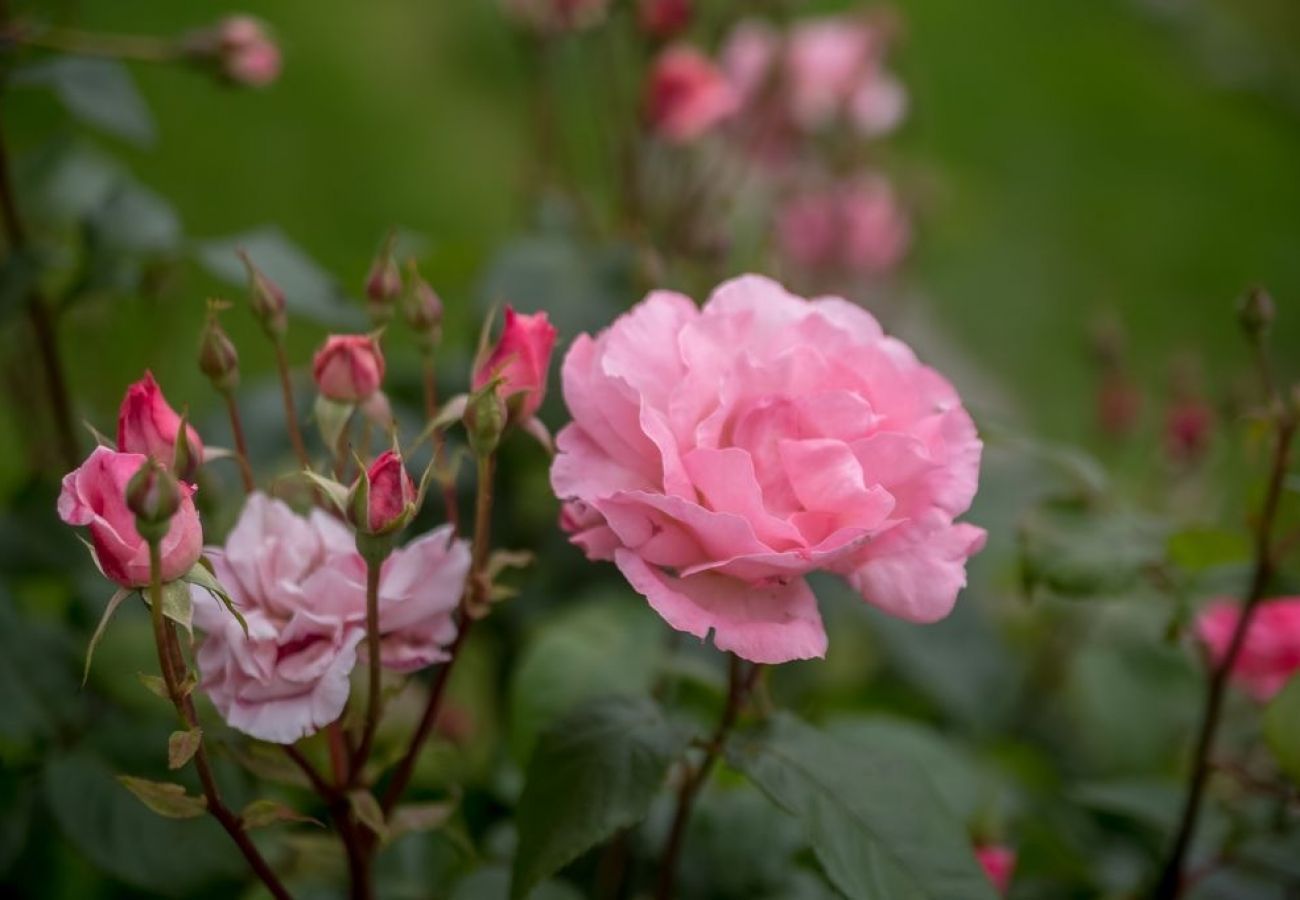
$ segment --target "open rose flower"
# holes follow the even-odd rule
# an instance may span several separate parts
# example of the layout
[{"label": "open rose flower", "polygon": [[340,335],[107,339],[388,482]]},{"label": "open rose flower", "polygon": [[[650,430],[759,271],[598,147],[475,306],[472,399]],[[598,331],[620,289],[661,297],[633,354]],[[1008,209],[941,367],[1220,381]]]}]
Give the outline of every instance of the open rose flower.
[{"label": "open rose flower", "polygon": [[[1300,597],[1284,597],[1261,602],[1255,611],[1231,673],[1233,679],[1257,701],[1266,702],[1274,697],[1300,668]],[[1222,599],[1209,604],[1197,617],[1196,633],[1206,648],[1214,665],[1221,665],[1226,656],[1241,615],[1240,605],[1236,600]]]},{"label": "open rose flower", "polygon": [[[177,438],[180,430],[181,418],[168,403],[151,372],[147,371],[141,380],[129,386],[120,406],[117,433],[117,450],[128,453],[139,453],[149,456],[170,467],[175,459]],[[178,477],[190,479],[203,460],[204,448],[198,434],[192,426],[186,425],[187,456],[181,461],[183,470],[176,473]]]},{"label": "open rose flower", "polygon": [[507,306],[502,336],[485,358],[477,365],[472,384],[477,389],[498,376],[501,380],[497,393],[511,408],[513,417],[525,421],[534,415],[544,399],[550,361],[557,333],[546,313],[520,314]]},{"label": "open rose flower", "polygon": [[377,342],[370,335],[331,335],[316,353],[313,360],[313,377],[321,394],[328,399],[342,403],[362,403],[373,397],[381,386],[385,372],[385,360]]},{"label": "open rose flower", "polygon": [[677,45],[665,49],[655,61],[647,86],[646,105],[648,119],[656,132],[671,143],[686,143],[697,139],[734,113],[739,105],[738,95],[720,68],[699,50],[689,46]]},{"label": "open rose flower", "polygon": [[596,337],[578,336],[563,364],[563,392],[574,421],[560,432],[550,480],[565,505],[561,523],[591,558],[610,560],[671,626],[704,639],[712,631],[717,646],[754,662],[775,663],[824,655],[828,640],[806,574],[819,569],[841,574],[870,603],[909,621],[930,622],[948,615],[965,580],[965,560],[984,545],[983,529],[953,521],[968,508],[976,489],[982,445],[955,389],[899,341],[885,335],[871,314],[838,297],[803,300],[767,278],[747,276],[722,284],[701,310],[682,294],[656,291]]},{"label": "open rose flower", "polygon": [[[119,452],[101,446],[96,448],[79,468],[64,477],[58,503],[58,513],[66,524],[88,526],[95,560],[103,575],[120,586],[128,588],[146,587],[150,582],[149,544],[136,531],[135,516],[127,506],[126,486],[148,458],[144,454]],[[190,571],[202,554],[202,527],[192,499],[195,487],[181,480],[179,484],[181,494],[180,505],[161,544],[162,581],[175,581]]]}]

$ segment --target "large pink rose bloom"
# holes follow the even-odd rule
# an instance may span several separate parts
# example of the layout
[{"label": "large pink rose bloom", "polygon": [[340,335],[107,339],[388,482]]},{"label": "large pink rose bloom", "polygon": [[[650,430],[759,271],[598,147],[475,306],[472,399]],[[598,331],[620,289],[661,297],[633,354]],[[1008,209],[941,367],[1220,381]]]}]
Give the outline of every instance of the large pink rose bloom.
[{"label": "large pink rose bloom", "polygon": [[[1300,668],[1300,597],[1285,597],[1262,602],[1255,611],[1231,674],[1234,680],[1255,699],[1261,702],[1271,700]],[[1197,617],[1196,631],[1215,665],[1221,665],[1227,654],[1241,614],[1240,605],[1236,600],[1222,599],[1207,606]]]},{"label": "large pink rose bloom", "polygon": [[814,597],[803,576],[817,569],[840,573],[868,602],[909,621],[930,622],[946,616],[965,582],[965,562],[984,544],[984,530],[953,520],[967,510],[976,490],[981,444],[957,393],[941,375],[918,362],[908,346],[884,334],[873,316],[841,298],[801,299],[767,278],[747,276],[722,284],[701,310],[682,294],[657,291],[594,338],[582,334],[569,350],[563,366],[563,392],[574,420],[559,433],[551,485],[565,503],[561,523],[591,558],[611,560],[672,627],[705,638],[712,630],[717,647],[758,663],[776,663],[825,655],[827,639]]},{"label": "large pink rose bloom", "polygon": [[[81,466],[64,477],[57,506],[60,517],[67,524],[88,526],[95,561],[105,576],[123,588],[140,588],[150,584],[149,544],[136,532],[134,515],[128,507],[125,498],[127,484],[148,458],[144,454],[119,452],[101,446],[96,448]],[[161,575],[164,582],[177,580],[190,571],[202,554],[202,527],[192,499],[195,487],[181,480],[181,506],[171,521],[161,544]]]}]

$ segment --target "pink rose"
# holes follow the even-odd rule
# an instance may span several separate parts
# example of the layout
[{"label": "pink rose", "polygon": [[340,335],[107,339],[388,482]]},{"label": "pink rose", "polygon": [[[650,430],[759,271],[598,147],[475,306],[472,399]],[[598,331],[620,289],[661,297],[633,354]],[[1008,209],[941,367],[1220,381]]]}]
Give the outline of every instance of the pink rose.
[{"label": "pink rose", "polygon": [[385,360],[377,342],[368,335],[331,335],[313,358],[313,375],[320,393],[328,399],[344,403],[358,403],[368,400],[380,388],[385,372]]},{"label": "pink rose", "polygon": [[842,236],[838,198],[834,191],[817,191],[795,195],[778,209],[776,217],[777,240],[783,255],[797,265],[807,269],[821,269],[835,266],[838,262],[840,240]]},{"label": "pink rose", "polygon": [[1007,895],[1018,857],[1012,848],[999,845],[983,845],[975,847],[975,853],[978,860],[988,877],[1000,894]]},{"label": "pink rose", "polygon": [[864,76],[854,90],[849,100],[848,111],[850,119],[860,133],[868,137],[879,137],[894,131],[902,122],[907,112],[908,100],[906,89],[898,79],[882,70],[876,70]]},{"label": "pink rose", "polygon": [[886,336],[870,313],[837,297],[803,300],[767,278],[747,276],[722,284],[701,310],[679,293],[656,291],[596,337],[579,335],[563,362],[563,392],[574,421],[559,432],[551,476],[554,491],[568,506],[563,522],[591,558],[610,560],[672,627],[705,638],[712,630],[717,647],[756,662],[771,663],[822,656],[828,644],[815,599],[803,575],[823,569],[843,576],[869,602],[907,621],[932,622],[949,613],[965,580],[965,561],[984,545],[984,530],[954,520],[968,508],[976,489],[981,449],[974,425],[951,385],[900,341]]},{"label": "pink rose", "polygon": [[275,41],[270,37],[264,24],[259,20],[249,15],[236,15],[223,20],[218,27],[219,56],[223,73],[230,81],[243,86],[262,87],[271,84],[279,78],[282,66],[281,52]]},{"label": "pink rose", "polygon": [[[389,534],[405,526],[414,515],[417,490],[405,468],[401,455],[389,449],[379,455],[368,468],[363,482],[360,478],[349,501],[349,518],[358,530],[368,534]],[[364,509],[359,505],[363,496],[365,500]],[[359,490],[360,486],[366,487],[363,495]]]},{"label": "pink rose", "polygon": [[655,61],[647,86],[646,108],[648,120],[656,132],[672,143],[687,143],[700,137],[735,112],[738,107],[738,97],[721,70],[700,51],[686,45],[677,45],[665,49]]},{"label": "pink rose", "polygon": [[788,98],[794,119],[806,128],[821,128],[847,107],[863,75],[878,63],[880,48],[876,34],[866,23],[835,17],[808,20],[798,23],[792,30],[787,44],[785,62],[788,75]]},{"label": "pink rose", "polygon": [[781,44],[781,38],[773,27],[759,20],[747,19],[735,25],[724,42],[720,54],[722,68],[737,97],[738,103],[745,107],[762,94],[773,74],[773,69]]},{"label": "pink rose", "polygon": [[[148,458],[144,454],[117,452],[102,446],[96,448],[81,466],[64,477],[58,503],[58,514],[67,525],[88,525],[96,564],[108,579],[125,588],[141,588],[150,584],[149,544],[136,531],[134,514],[128,509],[125,496],[128,483]],[[181,503],[161,544],[163,582],[175,581],[187,573],[197,563],[202,551],[202,527],[192,499],[194,486],[180,481]]]},{"label": "pink rose", "polygon": [[871,275],[886,273],[902,261],[911,245],[911,226],[907,215],[888,181],[880,177],[868,176],[849,183],[840,191],[839,200],[843,231],[842,263],[848,271]]},{"label": "pink rose", "polygon": [[503,378],[497,394],[511,406],[513,416],[522,420],[531,418],[540,406],[544,397],[550,359],[557,333],[545,312],[519,314],[507,306],[503,331],[496,345],[476,367],[473,382],[475,388],[481,387],[495,377]]},{"label": "pink rose", "polygon": [[[128,387],[119,410],[117,437],[118,450],[127,453],[137,453],[151,456],[165,465],[172,466],[175,460],[176,443],[182,419],[167,402],[151,372],[146,371],[142,379]],[[181,462],[183,468],[175,474],[184,479],[191,479],[204,458],[203,445],[195,428],[186,425],[186,440],[189,456]]]},{"label": "pink rose", "polygon": [[[1234,665],[1232,676],[1246,692],[1259,702],[1265,702],[1273,698],[1300,668],[1300,597],[1284,597],[1261,602],[1254,612],[1241,649]],[[1211,603],[1197,617],[1196,632],[1215,666],[1221,665],[1226,656],[1241,614],[1238,601],[1224,598]]]},{"label": "pink rose", "polygon": [[645,32],[658,39],[666,39],[674,37],[689,26],[692,15],[692,0],[638,0],[637,10],[639,27]]}]

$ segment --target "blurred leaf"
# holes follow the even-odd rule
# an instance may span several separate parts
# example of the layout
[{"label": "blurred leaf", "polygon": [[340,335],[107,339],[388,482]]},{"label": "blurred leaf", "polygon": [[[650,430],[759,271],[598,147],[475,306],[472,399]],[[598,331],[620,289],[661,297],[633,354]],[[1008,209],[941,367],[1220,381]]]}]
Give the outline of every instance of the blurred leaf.
[{"label": "blurred leaf", "polygon": [[833,884],[852,900],[921,900],[995,900],[996,895],[975,858],[964,828],[949,813],[918,770],[907,759],[836,741],[786,713],[777,713],[762,730],[735,736],[728,744],[728,760],[758,785],[776,804],[801,821],[810,844]]},{"label": "blurred leaf", "polygon": [[[451,900],[507,900],[512,896],[510,892],[510,871],[504,866],[493,865],[478,869],[458,881],[451,895]],[[569,884],[554,879],[539,883],[527,896],[528,900],[581,900],[583,894]]]},{"label": "blurred leaf", "polygon": [[1175,824],[1182,796],[1182,785],[1171,780],[1142,777],[1128,777],[1080,784],[1069,793],[1074,801],[1090,809],[1132,820],[1162,833],[1170,831]]},{"label": "blurred leaf", "polygon": [[181,223],[170,203],[160,195],[131,179],[121,177],[91,214],[90,224],[103,248],[109,252],[145,254],[164,253],[178,249],[182,236]]},{"label": "blurred leaf", "polygon": [[187,730],[174,732],[170,735],[168,745],[168,767],[173,770],[183,767],[195,754],[200,746],[203,734],[202,729],[197,726]]},{"label": "blurred leaf", "polygon": [[320,822],[299,812],[279,801],[267,799],[260,799],[251,802],[245,806],[239,817],[241,822],[246,829],[255,829],[278,823],[288,822],[299,823],[310,823],[323,827]]},{"label": "blurred leaf", "polygon": [[510,703],[511,748],[516,760],[527,761],[540,731],[582,701],[602,694],[617,693],[634,694],[648,692],[663,648],[658,620],[645,606],[628,602],[622,596],[606,596],[556,613],[540,626],[525,644],[512,677]]},{"label": "blurred leaf", "polygon": [[40,260],[32,251],[24,249],[9,252],[0,264],[0,322],[25,309],[32,291],[38,286],[41,272]]},{"label": "blurred leaf", "polygon": [[1164,559],[1164,529],[1153,520],[1132,513],[1120,512],[1102,513],[1084,509],[1058,507],[1044,507],[1029,517],[1022,527],[1022,559],[1027,585],[1044,587],[1062,596],[1077,598],[1118,595],[1134,587],[1146,567]]},{"label": "blurred leaf", "polygon": [[200,241],[194,247],[197,259],[212,275],[244,291],[247,285],[247,273],[237,254],[238,249],[244,249],[256,265],[284,291],[289,311],[326,326],[354,330],[364,327],[364,317],[345,295],[334,277],[321,268],[275,226],[265,226],[236,235]]},{"label": "blurred leaf", "polygon": [[1170,562],[1187,571],[1193,573],[1220,566],[1233,564],[1249,560],[1252,554],[1250,542],[1246,535],[1237,531],[1206,527],[1181,530],[1169,536],[1166,551]]},{"label": "blurred leaf", "polygon": [[14,608],[7,591],[0,584],[0,739],[20,745],[30,740],[53,737],[61,724],[72,718],[80,707],[81,701],[70,644],[63,635],[23,618]]},{"label": "blurred leaf", "polygon": [[686,735],[669,723],[657,705],[647,698],[611,696],[592,701],[559,720],[541,736],[531,758],[517,812],[519,839],[511,886],[511,897],[526,897],[534,887],[591,848],[644,818],[670,767],[686,747]]},{"label": "blurred leaf", "polygon": [[110,620],[123,601],[135,593],[134,589],[118,588],[107,602],[102,616],[88,644],[82,679],[82,685],[84,686],[90,673],[94,652]]},{"label": "blurred leaf", "polygon": [[140,800],[147,807],[160,815],[168,818],[181,819],[195,818],[203,815],[207,809],[206,798],[188,795],[182,785],[165,782],[158,782],[131,776],[119,775],[117,780]]},{"label": "blurred leaf", "polygon": [[1300,673],[1291,678],[1281,692],[1270,703],[1264,715],[1264,733],[1270,747],[1282,770],[1293,780],[1300,784]]},{"label": "blurred leaf", "polygon": [[107,59],[70,56],[57,56],[14,70],[10,80],[14,86],[41,86],[53,90],[69,113],[82,122],[141,146],[151,146],[156,138],[156,128],[148,107],[138,92],[129,71],[121,63]]},{"label": "blurred leaf", "polygon": [[29,775],[17,772],[11,766],[0,766],[0,874],[6,872],[21,852],[27,840],[35,797],[34,780]]},{"label": "blurred leaf", "polygon": [[286,756],[278,745],[252,743],[232,746],[229,752],[238,763],[258,778],[277,783],[300,787],[310,787],[310,783],[305,774]]},{"label": "blurred leaf", "polygon": [[451,802],[437,802],[433,803],[411,804],[399,805],[392,810],[388,822],[389,839],[393,840],[406,834],[433,830],[439,828],[447,822],[456,809],[456,804]]},{"label": "blurred leaf", "polygon": [[52,759],[44,774],[44,792],[47,803],[64,834],[90,861],[110,874],[139,887],[172,895],[191,893],[215,879],[242,875],[245,870],[242,859],[214,820],[207,818],[189,821],[164,820],[147,809],[115,780],[111,771],[102,760],[81,752]]},{"label": "blurred leaf", "polygon": [[383,839],[387,836],[387,827],[382,809],[371,791],[367,789],[357,789],[348,792],[347,797],[351,809],[357,820],[366,826],[376,835]]},{"label": "blurred leaf", "polygon": [[68,224],[82,220],[102,205],[123,178],[122,166],[103,153],[80,140],[53,140],[22,158],[19,176],[25,189],[22,195],[24,210],[33,219],[46,224]]}]

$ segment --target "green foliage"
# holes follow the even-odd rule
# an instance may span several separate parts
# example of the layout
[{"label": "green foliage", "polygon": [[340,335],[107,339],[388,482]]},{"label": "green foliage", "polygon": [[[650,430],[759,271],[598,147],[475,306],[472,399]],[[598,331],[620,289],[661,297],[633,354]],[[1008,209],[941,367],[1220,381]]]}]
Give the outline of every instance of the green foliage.
[{"label": "green foliage", "polygon": [[527,897],[532,889],[587,850],[644,819],[670,767],[686,747],[686,734],[668,721],[657,705],[648,699],[621,696],[596,699],[560,719],[541,736],[529,762],[525,784],[518,806],[519,847],[514,863],[511,898]]},{"label": "green foliage", "polygon": [[1133,589],[1147,568],[1164,558],[1164,527],[1149,517],[1130,512],[1102,512],[1068,506],[1048,506],[1038,511],[1023,524],[1021,534],[1023,576],[1028,589],[1041,587],[1059,595],[1072,598],[1115,597]]},{"label": "green foliage", "polygon": [[761,730],[733,738],[728,745],[728,760],[753,780],[775,803],[800,821],[815,855],[836,887],[853,900],[990,900],[996,896],[974,857],[964,831],[909,759],[838,741],[781,712]]},{"label": "green foliage", "polygon": [[1267,741],[1280,767],[1294,781],[1300,784],[1300,674],[1292,677],[1285,687],[1269,704],[1264,717],[1264,730]]},{"label": "green foliage", "polygon": [[118,781],[140,800],[148,808],[163,817],[178,819],[187,819],[202,816],[206,810],[205,798],[188,795],[182,785],[164,782],[158,782],[126,775],[118,775]]},{"label": "green foliage", "polygon": [[13,85],[44,87],[53,91],[70,114],[81,122],[136,144],[151,145],[156,140],[156,127],[151,112],[138,92],[128,70],[121,63],[111,60],[64,56],[51,58],[21,68],[11,76]]},{"label": "green foliage", "polygon": [[173,769],[179,769],[189,762],[198,750],[201,744],[203,736],[202,728],[196,727],[185,730],[173,732],[169,738],[168,747],[168,768]]}]

